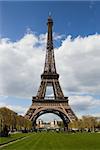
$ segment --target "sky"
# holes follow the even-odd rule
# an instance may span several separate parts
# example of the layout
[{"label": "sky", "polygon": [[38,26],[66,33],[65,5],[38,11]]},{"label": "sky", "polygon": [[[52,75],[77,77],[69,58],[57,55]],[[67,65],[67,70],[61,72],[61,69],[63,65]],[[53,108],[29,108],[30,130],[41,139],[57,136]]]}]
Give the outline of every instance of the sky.
[{"label": "sky", "polygon": [[[100,66],[99,68],[100,60],[100,1],[75,1],[71,2],[67,1],[49,1],[45,2],[41,1],[24,1],[18,2],[0,1],[0,108],[5,106],[15,111],[19,114],[24,115],[29,107],[32,103],[32,96],[36,95],[40,82],[40,75],[42,74],[45,60],[46,41],[47,31],[47,25],[46,25],[49,12],[50,12],[54,22],[53,30],[54,46],[55,55],[57,71],[60,75],[60,82],[64,95],[69,97],[69,103],[77,116],[88,115],[100,116]],[[49,120],[49,118],[56,118],[56,116],[51,115],[51,117],[48,115],[44,115],[45,120]]]}]

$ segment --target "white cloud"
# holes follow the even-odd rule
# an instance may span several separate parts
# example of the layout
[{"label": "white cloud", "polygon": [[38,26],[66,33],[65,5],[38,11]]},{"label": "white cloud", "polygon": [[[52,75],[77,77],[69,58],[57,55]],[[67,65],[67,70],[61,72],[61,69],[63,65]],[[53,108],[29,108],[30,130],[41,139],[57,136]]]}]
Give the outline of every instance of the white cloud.
[{"label": "white cloud", "polygon": [[12,110],[21,115],[25,115],[25,114],[27,110],[27,108],[17,105],[8,105],[5,107],[7,107]]},{"label": "white cloud", "polygon": [[0,102],[0,107],[5,107],[7,105],[3,102]]},{"label": "white cloud", "polygon": [[71,96],[69,102],[72,107],[77,110],[81,111],[85,111],[89,109],[93,109],[97,107],[100,107],[100,102],[99,98],[98,100],[94,98],[91,96]]},{"label": "white cloud", "polygon": [[18,105],[9,105],[3,102],[0,102],[0,107],[6,107],[12,110],[20,115],[25,115],[26,112],[28,108],[23,107]]},{"label": "white cloud", "polygon": [[46,122],[57,120],[61,120],[62,119],[58,116],[54,114],[50,113],[45,113],[47,114],[44,114],[39,117],[38,116],[38,121],[40,119]]},{"label": "white cloud", "polygon": [[[100,37],[99,33],[94,35],[90,35],[85,37],[81,37],[79,36],[73,39],[71,36],[69,36],[63,40],[61,45],[60,47],[55,49],[55,53],[57,70],[60,75],[60,82],[64,92],[67,96],[71,95],[73,92],[75,96],[70,97],[70,104],[75,108],[83,110],[91,108],[93,105],[97,106],[99,102],[99,99],[98,101],[91,96],[78,96],[81,95],[86,94],[88,95],[93,94],[95,95],[100,93],[100,66],[99,68],[100,60]],[[42,34],[38,36],[31,32],[29,32],[23,37],[19,41],[13,42],[6,38],[4,39],[0,39],[0,95],[9,96],[27,97],[31,97],[32,95],[36,95],[40,82],[40,76],[43,71],[44,64],[45,58],[46,42],[46,38],[47,34]],[[54,34],[54,39],[56,40],[61,39],[64,37],[61,35]],[[16,111],[21,110],[20,106],[16,107]],[[14,108],[15,110],[15,106],[11,106],[10,108]],[[25,111],[22,108],[23,112]]]},{"label": "white cloud", "polygon": [[56,52],[56,55],[57,67],[60,73],[61,77],[62,86],[63,86],[65,91],[74,92],[94,93],[99,94],[100,92],[100,76],[99,78],[100,72],[99,66],[100,62],[100,35],[96,34],[94,35],[90,35],[86,37],[78,37],[74,39],[71,38],[71,36],[68,36],[62,43],[62,44]]},{"label": "white cloud", "polygon": [[[26,34],[22,39],[16,42],[12,42],[7,39],[1,39],[0,44],[0,91],[2,95],[6,95],[23,96],[31,96],[37,88],[37,82],[40,78],[40,75],[43,69],[43,63],[45,54],[43,50],[44,49],[46,48],[44,46],[45,40],[43,44],[43,39],[40,38],[36,36],[33,34]],[[39,43],[41,46],[35,46]],[[42,45],[41,45],[41,41],[42,41]],[[40,41],[38,40],[40,39]]]}]

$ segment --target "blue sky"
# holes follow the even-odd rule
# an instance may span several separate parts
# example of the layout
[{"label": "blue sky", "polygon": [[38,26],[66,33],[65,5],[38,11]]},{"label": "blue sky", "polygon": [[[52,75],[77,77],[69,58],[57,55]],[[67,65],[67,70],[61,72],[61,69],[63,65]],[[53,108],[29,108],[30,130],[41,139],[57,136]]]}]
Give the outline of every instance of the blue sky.
[{"label": "blue sky", "polygon": [[[35,95],[39,85],[40,79],[40,74],[42,73],[44,63],[44,59],[41,58],[37,55],[41,54],[41,49],[45,48],[45,35],[47,31],[46,23],[49,12],[51,12],[54,23],[53,31],[55,32],[55,40],[54,44],[60,51],[56,53],[58,59],[57,64],[64,63],[65,67],[58,67],[61,65],[57,65],[58,70],[61,75],[61,84],[64,91],[66,95],[72,97],[72,106],[78,116],[82,115],[93,114],[97,115],[100,113],[99,106],[100,97],[99,86],[98,84],[100,80],[99,78],[98,65],[100,59],[98,58],[99,50],[99,45],[100,41],[99,37],[100,31],[100,1],[76,1],[70,2],[66,1],[44,2],[35,2],[31,1],[21,2],[4,2],[0,1],[0,35],[1,39],[4,43],[0,45],[6,50],[1,53],[1,78],[1,95],[0,100],[1,106],[7,106],[13,109],[19,113],[25,113],[26,109],[31,105],[31,97],[33,94]],[[27,58],[31,49],[30,47],[28,52],[26,48],[27,46],[26,42],[30,44],[37,43],[41,45],[39,54],[36,50],[37,47],[34,48],[33,53],[33,60],[30,55],[30,60]],[[78,50],[77,44],[81,48],[87,48],[86,54],[81,54]],[[41,61],[43,65],[38,66],[38,70],[35,66],[35,62],[41,64]],[[20,52],[14,53],[13,49],[15,47]],[[24,59],[28,62],[25,69],[24,63],[22,66],[22,63],[26,61]],[[69,59],[71,57],[72,61],[77,60],[73,65]],[[75,105],[75,102],[77,103],[80,99],[79,104],[80,108]],[[65,61],[60,57],[65,55],[66,56]],[[92,68],[91,66],[86,70],[88,64],[92,64]],[[20,57],[19,54],[22,50],[24,55],[20,54]],[[87,110],[84,109],[87,102]],[[22,73],[24,74],[25,80],[22,77]],[[73,102],[73,100],[75,97],[77,101]],[[74,48],[75,46],[75,54],[73,54]],[[83,56],[86,60],[81,59]],[[59,52],[63,50],[63,54]],[[66,73],[70,72],[66,77]],[[25,86],[29,86],[29,88],[25,88]],[[13,53],[16,54],[12,57]],[[37,82],[33,81],[37,79]],[[69,80],[72,83],[68,83]],[[78,85],[80,87],[74,87]],[[4,80],[4,75],[6,76]],[[91,60],[92,57],[93,63]],[[95,107],[92,105],[96,105]],[[8,38],[9,40],[5,39]],[[26,93],[22,92],[25,91]]]},{"label": "blue sky", "polygon": [[28,27],[38,34],[43,33],[45,33],[46,29],[46,25],[45,23],[49,12],[51,12],[55,23],[54,31],[59,33],[68,35],[70,34],[74,36],[80,35],[84,36],[89,34],[93,34],[97,32],[99,32],[100,34],[100,28],[99,26],[100,22],[99,18],[100,10],[100,2],[89,2],[85,1],[81,2],[82,1],[74,2],[60,2],[62,1],[56,2],[29,2],[25,1],[27,2],[0,2],[1,12],[1,28],[0,32],[2,37],[8,37],[13,40],[17,40],[21,38],[25,32]]}]

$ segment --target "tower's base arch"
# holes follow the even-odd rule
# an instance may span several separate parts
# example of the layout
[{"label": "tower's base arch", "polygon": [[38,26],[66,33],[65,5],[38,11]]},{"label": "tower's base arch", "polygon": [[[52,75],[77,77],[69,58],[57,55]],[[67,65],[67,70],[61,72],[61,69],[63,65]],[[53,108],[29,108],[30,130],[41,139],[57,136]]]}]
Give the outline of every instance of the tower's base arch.
[{"label": "tower's base arch", "polygon": [[33,126],[35,129],[36,125],[36,122],[37,118],[41,116],[42,115],[49,113],[52,113],[60,117],[63,122],[64,126],[64,128],[68,129],[68,125],[70,121],[68,117],[69,116],[65,116],[67,115],[62,112],[58,110],[53,109],[51,108],[52,109],[48,108],[46,109],[44,109],[38,112],[36,112],[38,113],[34,115],[32,119]]},{"label": "tower's base arch", "polygon": [[68,128],[69,121],[70,122],[76,119],[77,119],[75,115],[74,114],[74,113],[68,104],[68,99],[66,100],[67,99],[63,100],[39,100],[35,99],[37,100],[33,100],[33,102],[31,106],[27,112],[25,116],[25,117],[33,122],[33,127],[35,128],[36,123],[36,119],[40,116],[47,113],[52,113],[58,115],[63,121],[65,128]]}]

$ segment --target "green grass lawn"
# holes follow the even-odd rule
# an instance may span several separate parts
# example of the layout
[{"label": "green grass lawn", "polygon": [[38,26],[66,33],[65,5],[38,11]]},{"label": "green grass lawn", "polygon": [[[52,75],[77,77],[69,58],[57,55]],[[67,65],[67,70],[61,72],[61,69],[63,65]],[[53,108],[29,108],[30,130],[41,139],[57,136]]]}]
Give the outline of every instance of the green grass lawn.
[{"label": "green grass lawn", "polygon": [[73,134],[61,133],[52,133],[54,132],[45,133],[41,132],[43,133],[33,133],[29,136],[26,138],[11,144],[5,147],[2,147],[1,150],[100,150],[100,133],[77,133]]},{"label": "green grass lawn", "polygon": [[19,139],[28,135],[30,134],[24,133],[25,134],[21,133],[17,133],[15,134],[11,134],[10,136],[6,137],[0,137],[0,145],[3,144],[10,142],[8,141],[13,141],[17,139]]}]

